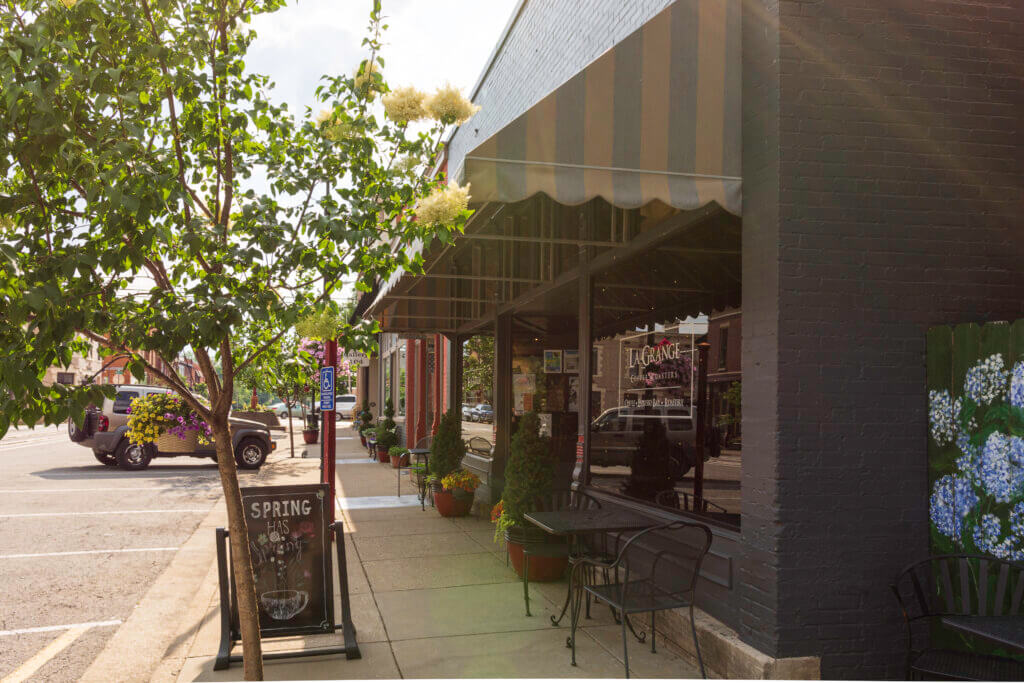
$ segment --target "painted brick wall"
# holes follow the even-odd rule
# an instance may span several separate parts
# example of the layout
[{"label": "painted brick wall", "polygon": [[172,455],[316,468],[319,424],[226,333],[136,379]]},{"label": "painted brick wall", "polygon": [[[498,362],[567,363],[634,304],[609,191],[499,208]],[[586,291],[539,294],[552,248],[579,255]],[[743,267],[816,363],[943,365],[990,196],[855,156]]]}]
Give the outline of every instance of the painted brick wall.
[{"label": "painted brick wall", "polygon": [[[765,602],[777,609],[773,633],[780,657],[822,653],[824,677],[899,676],[902,656],[901,624],[887,585],[904,565],[927,553],[925,330],[939,323],[1016,319],[1024,315],[1024,4],[1017,0],[782,0],[779,4],[778,128],[777,269],[778,321],[777,448],[774,493],[779,512],[765,536],[744,517],[744,534],[757,550],[774,548],[778,586]],[[748,214],[764,211],[748,183],[757,167],[745,168],[744,250],[751,230]],[[769,484],[761,495],[744,489],[745,512],[770,501]],[[744,483],[773,473],[767,463],[758,474],[744,472]],[[761,454],[745,445],[745,468]],[[743,302],[747,337],[752,304]],[[750,149],[746,161],[773,152]],[[745,148],[759,144],[745,133]],[[754,286],[743,274],[745,295]]]},{"label": "painted brick wall", "polygon": [[457,131],[449,144],[449,168],[454,171],[460,168],[465,155],[663,9],[670,4],[671,0],[526,0],[521,13],[474,99],[482,110]]}]

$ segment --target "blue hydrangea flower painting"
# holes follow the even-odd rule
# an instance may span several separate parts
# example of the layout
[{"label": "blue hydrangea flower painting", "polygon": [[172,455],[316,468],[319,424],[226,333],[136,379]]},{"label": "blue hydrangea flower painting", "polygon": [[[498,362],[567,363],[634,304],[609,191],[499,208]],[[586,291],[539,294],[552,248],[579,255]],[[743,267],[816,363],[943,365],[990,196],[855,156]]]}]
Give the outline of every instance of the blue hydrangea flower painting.
[{"label": "blue hydrangea flower painting", "polygon": [[930,454],[937,454],[944,467],[934,468],[929,508],[934,544],[938,551],[980,553],[1015,561],[1024,561],[1024,359],[1011,364],[1002,352],[984,355],[966,369],[961,386],[931,389],[928,396]]}]

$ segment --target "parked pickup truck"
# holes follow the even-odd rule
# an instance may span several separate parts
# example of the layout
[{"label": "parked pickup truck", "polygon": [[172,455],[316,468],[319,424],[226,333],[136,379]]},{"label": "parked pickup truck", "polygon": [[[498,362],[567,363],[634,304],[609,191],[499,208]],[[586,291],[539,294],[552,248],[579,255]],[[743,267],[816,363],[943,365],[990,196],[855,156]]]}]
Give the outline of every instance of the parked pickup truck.
[{"label": "parked pickup truck", "polygon": [[[69,420],[69,437],[74,442],[91,449],[96,459],[106,466],[118,466],[126,470],[140,470],[146,468],[154,457],[184,456],[217,459],[213,444],[198,446],[196,451],[185,453],[160,451],[154,443],[139,445],[130,443],[126,434],[130,405],[134,399],[156,393],[165,394],[173,392],[165,387],[142,385],[118,385],[115,399],[104,398],[103,404],[86,412],[85,419],[81,425]],[[231,417],[230,424],[234,457],[240,469],[257,469],[263,465],[269,453],[276,449],[276,442],[271,439],[269,428],[261,422]]]}]

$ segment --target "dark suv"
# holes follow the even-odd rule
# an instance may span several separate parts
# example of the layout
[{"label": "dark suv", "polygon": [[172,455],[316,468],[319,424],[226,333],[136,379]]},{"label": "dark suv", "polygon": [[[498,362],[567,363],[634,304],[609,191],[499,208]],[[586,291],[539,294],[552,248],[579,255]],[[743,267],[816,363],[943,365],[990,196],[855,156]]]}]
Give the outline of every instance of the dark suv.
[{"label": "dark suv", "polygon": [[[140,470],[148,466],[153,457],[185,456],[217,459],[214,444],[200,445],[194,452],[169,452],[159,450],[155,443],[139,445],[130,443],[126,434],[130,407],[133,400],[152,394],[167,394],[173,392],[165,387],[142,385],[118,385],[115,399],[104,398],[102,406],[87,410],[83,424],[79,425],[69,420],[69,436],[73,442],[92,449],[96,459],[104,465],[112,466],[117,465],[126,470]],[[270,452],[276,449],[276,443],[270,437],[269,427],[260,422],[231,417],[230,424],[233,450],[238,467],[245,469],[256,469],[262,466]]]}]

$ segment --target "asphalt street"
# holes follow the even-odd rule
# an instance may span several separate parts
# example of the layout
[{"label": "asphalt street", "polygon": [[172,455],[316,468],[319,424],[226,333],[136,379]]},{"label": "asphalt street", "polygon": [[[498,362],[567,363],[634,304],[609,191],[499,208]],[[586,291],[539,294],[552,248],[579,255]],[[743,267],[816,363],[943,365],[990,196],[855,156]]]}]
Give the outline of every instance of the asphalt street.
[{"label": "asphalt street", "polygon": [[[31,680],[48,681],[77,680],[205,516],[221,495],[216,466],[210,460],[185,457],[156,459],[146,471],[128,472],[98,463],[89,449],[70,442],[65,429],[51,427],[33,431],[21,429],[0,440],[0,578],[0,678],[31,669]],[[243,482],[253,473],[240,473]]]}]

